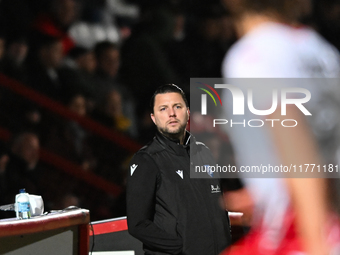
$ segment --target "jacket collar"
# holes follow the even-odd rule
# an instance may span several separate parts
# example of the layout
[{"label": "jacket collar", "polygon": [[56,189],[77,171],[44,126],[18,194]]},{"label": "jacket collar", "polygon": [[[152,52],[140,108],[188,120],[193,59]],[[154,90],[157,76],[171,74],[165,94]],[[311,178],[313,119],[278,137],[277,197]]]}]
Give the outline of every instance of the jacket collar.
[{"label": "jacket collar", "polygon": [[179,140],[174,140],[167,137],[166,137],[158,131],[157,131],[155,139],[157,139],[161,144],[164,147],[168,150],[170,150],[174,153],[178,155],[186,155],[189,153],[190,145],[190,144],[194,138],[190,133],[191,132],[186,131],[185,139],[184,140],[184,145],[180,144]]}]

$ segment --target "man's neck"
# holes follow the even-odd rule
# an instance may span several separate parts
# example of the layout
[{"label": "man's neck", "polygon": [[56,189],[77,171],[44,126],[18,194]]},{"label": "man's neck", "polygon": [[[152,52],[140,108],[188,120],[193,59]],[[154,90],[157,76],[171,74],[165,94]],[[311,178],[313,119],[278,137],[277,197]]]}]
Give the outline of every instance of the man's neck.
[{"label": "man's neck", "polygon": [[178,134],[174,135],[169,134],[165,134],[159,131],[162,135],[173,141],[177,143],[178,141],[179,143],[179,144],[183,145],[184,143],[185,136],[186,134],[186,130],[183,130],[185,131],[181,134],[183,135]]}]

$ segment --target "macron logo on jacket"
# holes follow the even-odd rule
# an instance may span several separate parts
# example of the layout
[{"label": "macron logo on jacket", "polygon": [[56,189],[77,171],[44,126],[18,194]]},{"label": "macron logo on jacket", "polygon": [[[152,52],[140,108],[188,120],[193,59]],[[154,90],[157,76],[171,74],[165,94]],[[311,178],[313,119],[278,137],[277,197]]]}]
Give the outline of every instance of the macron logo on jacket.
[{"label": "macron logo on jacket", "polygon": [[183,180],[183,170],[177,170],[176,172]]},{"label": "macron logo on jacket", "polygon": [[134,172],[138,166],[139,165],[134,164],[130,166],[131,176],[132,176]]}]

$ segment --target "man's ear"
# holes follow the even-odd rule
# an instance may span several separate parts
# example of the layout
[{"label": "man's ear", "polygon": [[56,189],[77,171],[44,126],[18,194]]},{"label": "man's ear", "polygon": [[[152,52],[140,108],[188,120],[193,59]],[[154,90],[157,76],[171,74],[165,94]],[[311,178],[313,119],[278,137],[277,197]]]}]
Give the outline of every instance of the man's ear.
[{"label": "man's ear", "polygon": [[190,110],[188,106],[187,109],[188,119],[190,119]]},{"label": "man's ear", "polygon": [[154,123],[155,125],[156,123],[155,122],[155,118],[153,113],[151,113],[150,116],[152,120]]}]

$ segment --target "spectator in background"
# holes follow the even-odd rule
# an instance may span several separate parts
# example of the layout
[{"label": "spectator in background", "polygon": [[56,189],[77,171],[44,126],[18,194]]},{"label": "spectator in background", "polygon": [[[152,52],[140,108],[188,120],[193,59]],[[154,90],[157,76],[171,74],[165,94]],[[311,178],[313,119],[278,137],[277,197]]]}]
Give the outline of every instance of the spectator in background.
[{"label": "spectator in background", "polygon": [[29,171],[33,171],[36,167],[39,159],[39,153],[40,145],[38,136],[33,133],[22,133],[14,139],[13,144],[12,142],[11,150],[13,154],[21,158],[25,161],[27,165],[26,169]]},{"label": "spectator in background", "polygon": [[20,81],[25,82],[27,81],[27,74],[26,67],[24,63],[26,59],[29,50],[27,40],[24,35],[12,35],[8,40],[6,44],[6,50],[4,60],[4,66],[3,70],[4,74],[8,75],[8,76]]},{"label": "spectator in background", "polygon": [[151,139],[155,131],[154,126],[149,117],[149,113],[144,104],[144,98],[152,93],[159,84],[173,83],[182,84],[181,77],[173,66],[169,57],[168,51],[169,43],[173,43],[174,35],[176,31],[175,26],[176,14],[165,4],[156,4],[141,11],[140,21],[132,30],[132,35],[126,40],[122,46],[122,64],[119,75],[123,83],[129,87],[134,97],[138,119],[138,133],[143,134],[140,139],[143,143]]},{"label": "spectator in background", "polygon": [[68,96],[73,93],[75,89],[82,85],[76,85],[82,81],[78,81],[75,71],[62,65],[64,59],[62,42],[61,38],[40,34],[39,37],[39,41],[34,48],[30,59],[28,59],[27,66],[29,76],[28,77],[28,85],[30,86],[38,92],[44,94],[54,100],[62,102]]},{"label": "spectator in background", "polygon": [[[96,170],[100,175],[109,179],[112,181],[121,185],[125,170],[124,161],[130,156],[129,153],[116,146],[104,139],[100,138],[91,139],[93,148],[96,148],[95,152],[98,165]],[[132,122],[123,112],[123,100],[122,96],[118,90],[111,89],[103,99],[94,112],[92,116],[95,120],[109,128],[119,133],[123,133],[128,135],[132,133]],[[115,169],[111,169],[113,165]]]},{"label": "spectator in background", "polygon": [[89,74],[94,74],[97,66],[97,64],[94,53],[93,51],[79,46],[79,47],[74,48],[70,54],[71,58],[74,60],[76,68],[77,68],[82,71]]},{"label": "spectator in background", "polygon": [[97,92],[96,88],[96,84],[97,80],[96,81],[95,73],[97,66],[97,62],[93,51],[89,49],[79,46],[77,46],[71,50],[68,56],[68,65],[75,70],[77,78],[81,81],[77,84],[82,86],[74,90],[78,91],[83,94],[87,97],[87,113],[91,114],[95,105],[95,96]]},{"label": "spectator in background", "polygon": [[[13,79],[25,83],[28,81],[28,75],[26,63],[25,63],[29,48],[27,43],[26,36],[22,34],[11,33],[8,37],[4,53],[4,56],[2,60],[0,60],[0,65],[2,65],[0,72]],[[0,98],[2,112],[1,123],[2,127],[9,127],[12,131],[17,132],[20,130],[27,128],[26,123],[27,122],[23,123],[23,120],[26,120],[26,111],[31,108],[32,103],[27,99],[23,97],[19,97],[14,93],[12,91],[5,88],[6,89],[1,90],[1,100]],[[12,106],[15,101],[15,107]],[[20,121],[20,124],[17,123]]]},{"label": "spectator in background", "polygon": [[[63,61],[64,59],[62,42],[60,38],[41,34],[39,36],[39,42],[32,50],[31,55],[27,62],[28,81],[27,85],[34,89],[37,92],[43,94],[53,100],[63,103],[81,87],[83,86],[76,73],[73,69],[63,66]],[[49,129],[49,127],[56,125],[58,120],[55,116],[50,114],[44,109],[33,103],[23,111],[26,112],[27,125],[32,129],[38,132],[43,143],[45,143],[46,133]]]},{"label": "spectator in background", "polygon": [[165,43],[164,48],[164,53],[166,54],[169,64],[174,71],[179,77],[180,81],[184,83],[183,89],[187,92],[190,78],[189,69],[190,71],[190,62],[188,58],[188,52],[189,48],[187,48],[186,42],[190,34],[187,33],[188,22],[183,9],[178,6],[174,6],[169,8],[169,12],[173,20],[173,32],[171,37],[168,42]]},{"label": "spectator in background", "polygon": [[[223,31],[223,23],[228,14],[221,4],[209,4],[206,8],[202,8],[202,12],[200,16],[196,33],[196,37],[190,38],[199,43],[195,44],[191,41],[191,45],[195,45],[194,49],[190,51],[193,65],[193,70],[192,77],[221,77],[220,67],[227,49],[233,44],[236,38],[232,36],[232,31]],[[222,40],[222,34],[228,34],[232,37]]]},{"label": "spectator in background", "polygon": [[[102,105],[101,102],[106,101],[111,98],[106,96],[109,94],[113,95],[115,94],[110,93],[115,90],[116,95],[120,94],[121,97],[120,102],[122,106],[121,114],[125,116],[132,122],[129,126],[129,134],[133,137],[137,137],[137,133],[135,117],[135,106],[132,94],[131,89],[126,86],[120,82],[118,74],[120,65],[120,50],[116,44],[106,41],[104,41],[97,44],[94,50],[97,62],[97,81],[95,84],[96,95],[95,97],[98,108]],[[117,95],[114,100],[109,101],[117,101]],[[107,113],[107,110],[104,111]],[[113,99],[114,97],[110,97]],[[116,106],[116,110],[118,109]]]},{"label": "spectator in background", "polygon": [[129,134],[131,129],[131,120],[123,114],[123,107],[122,96],[117,90],[111,89],[113,90],[109,91],[104,100],[102,106],[98,109],[97,114],[93,116],[96,120],[105,125],[117,131]]},{"label": "spectator in background", "polygon": [[[69,121],[66,125],[64,132],[64,136],[66,140],[66,144],[69,144],[69,149],[70,149],[69,153],[65,153],[69,156],[65,156],[66,158],[71,155],[73,155],[76,162],[80,163],[83,169],[87,171],[95,169],[96,161],[93,155],[93,148],[89,147],[88,139],[89,135],[87,131],[75,121]],[[87,106],[86,99],[83,95],[79,94],[75,94],[75,95],[71,97],[67,104],[68,108],[73,112],[83,117],[87,116]]]},{"label": "spectator in background", "polygon": [[10,147],[10,151],[8,154],[9,159],[5,169],[5,177],[7,186],[5,194],[2,195],[5,197],[6,203],[13,203],[15,195],[17,194],[20,188],[25,188],[29,193],[36,194],[40,194],[40,179],[41,169],[38,165],[39,159],[40,142],[38,137],[36,134],[29,132],[23,132],[14,137]]},{"label": "spectator in background", "polygon": [[[95,167],[95,160],[93,156],[92,149],[89,145],[88,141],[89,137],[88,133],[78,122],[73,120],[69,120],[59,119],[55,125],[49,127],[49,131],[47,135],[47,140],[45,144],[46,147],[53,152],[79,165],[86,171],[92,171]],[[86,98],[81,94],[76,93],[72,95],[64,102],[68,109],[80,116],[84,118],[87,114],[87,109]]]},{"label": "spectator in background", "polygon": [[[180,74],[185,84],[189,84],[190,78],[195,77],[221,77],[220,67],[227,49],[228,49],[235,39],[232,35],[232,31],[224,31],[225,18],[229,16],[221,4],[210,3],[200,7],[201,11],[195,18],[195,22],[188,22],[186,36],[180,41],[170,44],[169,53],[169,58],[172,64],[172,67]],[[230,36],[226,38],[226,34]]]},{"label": "spectator in background", "polygon": [[62,46],[62,52],[65,56],[74,46],[74,42],[69,35],[68,30],[73,23],[77,18],[79,11],[76,0],[53,0],[49,2],[48,10],[37,17],[33,24],[33,31],[31,40],[32,46],[37,43],[39,43],[39,38],[36,38],[36,34],[44,34],[53,37],[60,38]]},{"label": "spectator in background", "polygon": [[141,14],[141,18],[139,23],[134,29],[130,38],[124,44],[122,48],[122,65],[120,74],[123,82],[129,86],[133,92],[137,105],[137,109],[145,110],[144,97],[152,93],[159,83],[164,84],[173,82],[180,83],[179,76],[170,64],[167,54],[167,44],[174,38],[175,20],[175,16],[167,6],[161,6],[159,4],[145,10]]},{"label": "spectator in background", "polygon": [[112,87],[117,80],[118,71],[120,66],[120,50],[118,46],[118,45],[108,41],[103,41],[95,45],[95,54],[97,62],[97,71],[98,77],[105,81],[106,80],[111,84],[106,86],[108,87]]},{"label": "spectator in background", "polygon": [[40,39],[38,44],[36,47],[36,54],[31,61],[33,62],[28,64],[29,78],[28,84],[34,89],[39,92],[44,94],[55,100],[61,100],[64,94],[65,89],[66,85],[60,80],[61,78],[59,72],[62,63],[63,57],[63,47],[61,39],[59,38],[44,35],[40,35]]}]

